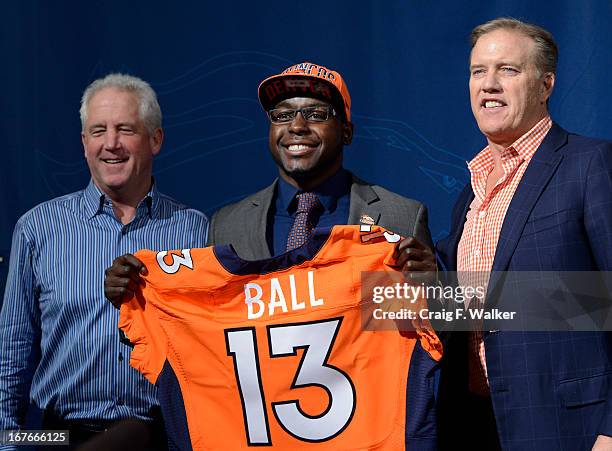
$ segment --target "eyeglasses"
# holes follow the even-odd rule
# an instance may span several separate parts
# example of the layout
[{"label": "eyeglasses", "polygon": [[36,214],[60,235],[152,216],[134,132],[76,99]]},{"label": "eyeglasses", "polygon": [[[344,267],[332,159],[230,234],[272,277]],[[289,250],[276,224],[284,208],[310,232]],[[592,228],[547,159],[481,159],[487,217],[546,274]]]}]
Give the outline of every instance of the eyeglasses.
[{"label": "eyeglasses", "polygon": [[271,122],[275,124],[289,123],[294,120],[298,112],[302,114],[302,116],[306,121],[315,123],[328,121],[327,120],[331,117],[338,115],[332,106],[328,105],[329,106],[314,106],[297,109],[277,108],[268,111],[268,115]]}]

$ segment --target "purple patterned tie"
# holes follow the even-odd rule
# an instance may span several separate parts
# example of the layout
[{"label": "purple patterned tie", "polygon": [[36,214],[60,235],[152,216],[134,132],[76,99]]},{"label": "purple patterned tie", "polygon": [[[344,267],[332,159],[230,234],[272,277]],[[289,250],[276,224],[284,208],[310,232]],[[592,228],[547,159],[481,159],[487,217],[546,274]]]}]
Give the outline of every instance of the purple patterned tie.
[{"label": "purple patterned tie", "polygon": [[317,207],[321,205],[315,193],[305,192],[296,195],[298,202],[295,218],[288,236],[286,250],[289,251],[298,247],[299,247],[307,241],[311,234],[314,227],[312,220],[313,213]]}]

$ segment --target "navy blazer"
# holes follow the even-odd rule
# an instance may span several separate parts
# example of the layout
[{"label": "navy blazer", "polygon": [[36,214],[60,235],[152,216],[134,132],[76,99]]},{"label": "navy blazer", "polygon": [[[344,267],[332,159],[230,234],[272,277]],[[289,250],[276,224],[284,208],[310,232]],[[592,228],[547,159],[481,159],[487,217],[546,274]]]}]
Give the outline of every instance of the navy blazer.
[{"label": "navy blazer", "polygon": [[[590,450],[598,434],[612,435],[612,332],[502,332],[485,333],[486,359],[492,399],[499,437],[504,450]],[[612,143],[570,134],[554,123],[551,129],[529,163],[510,204],[503,223],[493,263],[493,271],[612,271]],[[465,406],[460,406],[460,390],[467,390],[466,333],[455,333],[449,338],[440,386],[442,400],[452,400],[444,405],[442,413],[456,425],[458,416],[466,416]],[[457,250],[468,210],[474,196],[469,183],[460,195],[452,214],[451,234],[436,245],[440,268],[450,271],[456,270]],[[489,292],[505,289],[500,284],[492,276]],[[477,426],[463,430],[463,434],[478,434]]]}]

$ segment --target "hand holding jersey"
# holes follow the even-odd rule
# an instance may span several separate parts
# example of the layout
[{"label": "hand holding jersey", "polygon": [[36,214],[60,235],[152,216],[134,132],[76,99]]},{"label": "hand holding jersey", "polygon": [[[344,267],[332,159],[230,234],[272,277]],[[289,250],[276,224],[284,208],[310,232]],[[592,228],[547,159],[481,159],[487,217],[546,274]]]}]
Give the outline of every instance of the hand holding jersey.
[{"label": "hand holding jersey", "polygon": [[105,270],[104,290],[106,298],[118,309],[125,300],[130,299],[143,283],[142,275],[148,275],[148,270],[144,264],[132,254],[127,253],[116,258],[113,262],[112,266]]}]

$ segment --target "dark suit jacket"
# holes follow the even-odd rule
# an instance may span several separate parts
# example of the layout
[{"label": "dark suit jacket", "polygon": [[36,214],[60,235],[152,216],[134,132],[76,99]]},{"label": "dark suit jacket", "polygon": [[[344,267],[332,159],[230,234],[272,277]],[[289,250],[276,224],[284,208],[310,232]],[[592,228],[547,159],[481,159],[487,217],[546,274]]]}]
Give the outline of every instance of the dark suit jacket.
[{"label": "dark suit jacket", "polygon": [[[605,332],[501,332],[485,333],[486,359],[492,399],[499,436],[504,450],[590,450],[598,434],[612,435],[612,334]],[[555,123],[530,162],[508,208],[500,234],[492,271],[612,271],[612,143],[569,134]],[[461,391],[467,387],[466,333],[455,333],[448,343],[440,384],[441,410],[447,427],[449,418],[455,415],[455,427],[457,418],[466,417],[466,407],[461,405]],[[445,270],[456,271],[457,248],[463,229],[468,208],[474,197],[469,184],[461,194],[454,209],[450,236],[437,244],[439,263]],[[488,292],[503,292],[504,286],[492,276]],[[472,426],[472,436],[478,435],[477,427]]]},{"label": "dark suit jacket", "polygon": [[[232,244],[237,252],[242,258],[250,260],[262,259],[271,257],[266,237],[267,227],[271,224],[269,214],[278,181],[274,181],[270,186],[236,203],[223,207],[212,216],[209,229],[208,245],[225,244]],[[431,235],[428,228],[426,207],[417,201],[400,196],[376,185],[371,185],[353,176],[350,197],[349,224],[358,224],[362,215],[367,214],[378,224],[403,236],[414,236],[422,242],[432,247]]]}]

